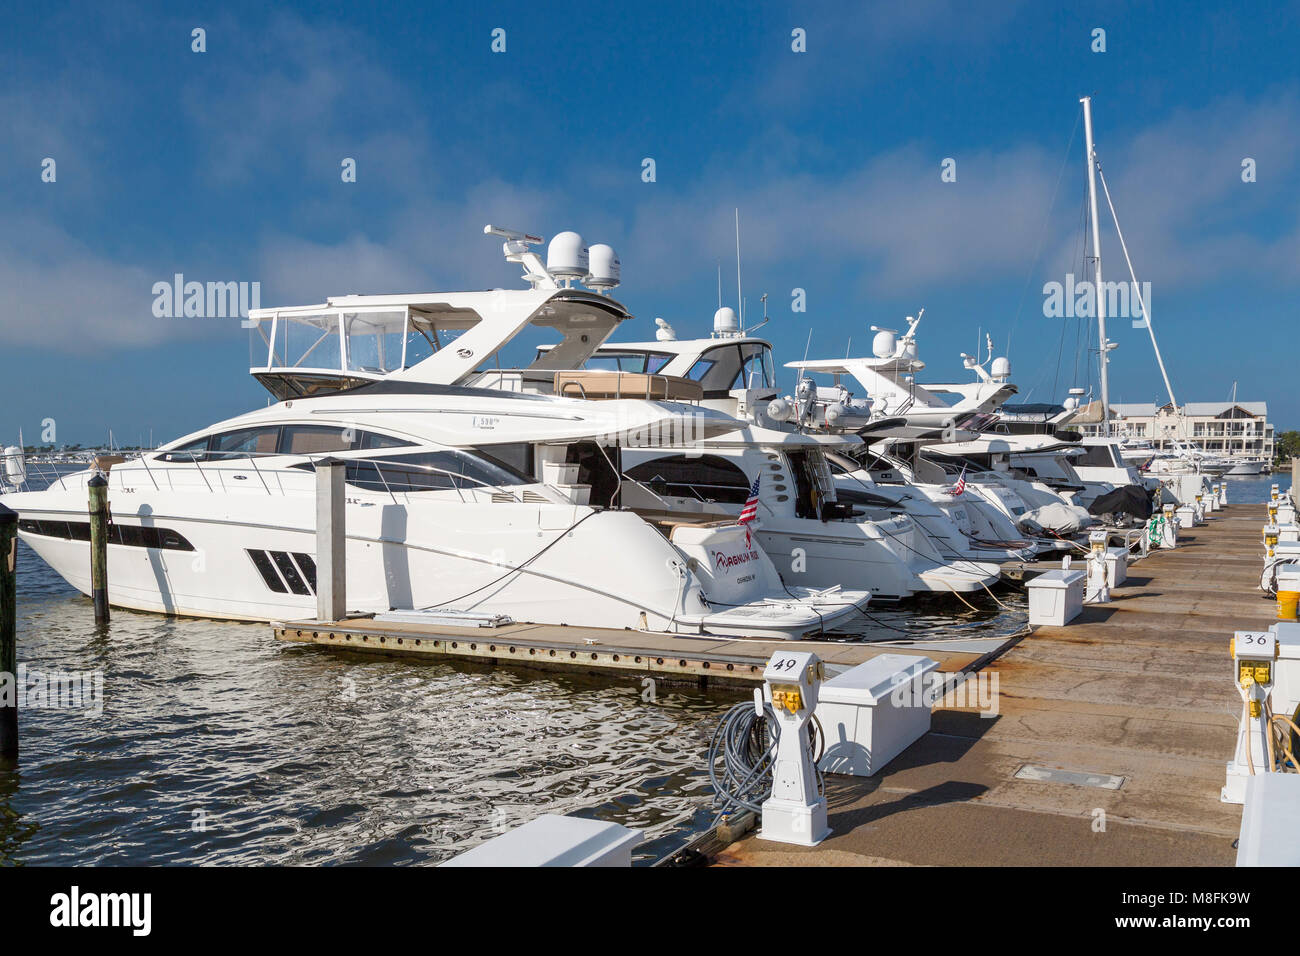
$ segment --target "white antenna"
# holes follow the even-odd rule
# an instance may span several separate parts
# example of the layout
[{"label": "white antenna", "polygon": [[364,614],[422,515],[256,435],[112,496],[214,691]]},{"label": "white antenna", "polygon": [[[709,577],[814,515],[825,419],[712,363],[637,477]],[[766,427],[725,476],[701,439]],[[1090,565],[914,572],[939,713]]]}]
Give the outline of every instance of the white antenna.
[{"label": "white antenna", "polygon": [[722,308],[721,277],[720,260],[717,264],[717,283],[718,305],[718,309]]},{"label": "white antenna", "polygon": [[740,310],[740,328],[744,329],[744,308],[741,289],[741,265],[740,242],[740,234],[738,212],[738,206],[735,210],[736,247],[737,271],[738,306]]}]

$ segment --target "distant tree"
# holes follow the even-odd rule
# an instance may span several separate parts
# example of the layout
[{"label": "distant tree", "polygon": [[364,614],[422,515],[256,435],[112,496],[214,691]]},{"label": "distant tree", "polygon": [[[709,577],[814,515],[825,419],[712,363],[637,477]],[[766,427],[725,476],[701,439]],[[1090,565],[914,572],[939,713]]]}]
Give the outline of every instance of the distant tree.
[{"label": "distant tree", "polygon": [[1275,452],[1278,458],[1287,461],[1295,457],[1300,457],[1300,431],[1290,430],[1281,433],[1275,444]]}]

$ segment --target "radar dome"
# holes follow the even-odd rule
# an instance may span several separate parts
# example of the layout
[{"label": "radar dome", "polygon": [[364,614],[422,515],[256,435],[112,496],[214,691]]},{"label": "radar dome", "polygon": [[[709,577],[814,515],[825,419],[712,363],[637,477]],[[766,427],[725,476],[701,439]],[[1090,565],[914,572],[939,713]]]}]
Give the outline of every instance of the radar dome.
[{"label": "radar dome", "polygon": [[735,311],[729,307],[721,307],[714,314],[714,333],[726,335],[735,334],[740,331],[740,323]]},{"label": "radar dome", "polygon": [[589,274],[583,283],[593,289],[608,290],[617,287],[621,280],[621,263],[614,249],[606,244],[593,244],[588,251],[588,262]]},{"label": "radar dome", "polygon": [[1009,360],[1005,357],[999,357],[994,359],[991,365],[991,376],[997,379],[1005,379],[1010,376],[1011,368]]},{"label": "radar dome", "polygon": [[873,354],[878,358],[889,358],[894,355],[896,348],[896,338],[893,332],[886,330],[882,330],[877,332],[873,339]]},{"label": "radar dome", "polygon": [[565,231],[557,234],[548,245],[547,260],[547,271],[554,276],[562,278],[585,278],[589,271],[589,250],[584,244],[581,236],[575,232]]}]

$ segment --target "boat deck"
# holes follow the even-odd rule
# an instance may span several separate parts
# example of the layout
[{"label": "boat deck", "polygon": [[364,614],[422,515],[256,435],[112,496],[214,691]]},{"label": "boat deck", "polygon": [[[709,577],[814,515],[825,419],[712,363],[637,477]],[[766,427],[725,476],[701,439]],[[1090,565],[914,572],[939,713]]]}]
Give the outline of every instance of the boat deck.
[{"label": "boat deck", "polygon": [[[827,776],[831,837],[813,849],[763,841],[751,835],[716,854],[721,865],[1233,865],[1242,807],[1219,802],[1241,705],[1233,684],[1228,642],[1235,630],[1266,628],[1275,618],[1275,605],[1258,588],[1265,507],[1232,504],[1201,527],[1182,533],[1177,549],[1155,552],[1133,567],[1109,605],[1091,606],[1065,628],[1039,628],[995,661],[1000,699],[997,717],[983,718],[973,710],[935,709],[931,731],[873,778]],[[1102,774],[1124,777],[1118,789],[1099,788]]]}]

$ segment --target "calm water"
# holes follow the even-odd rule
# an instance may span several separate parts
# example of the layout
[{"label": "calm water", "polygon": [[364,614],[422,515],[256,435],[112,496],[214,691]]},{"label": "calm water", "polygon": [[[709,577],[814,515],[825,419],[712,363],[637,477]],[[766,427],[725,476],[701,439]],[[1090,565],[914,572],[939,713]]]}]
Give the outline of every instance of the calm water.
[{"label": "calm water", "polygon": [[[743,694],[686,692],[661,686],[651,702],[637,679],[592,680],[437,663],[379,659],[276,643],[266,626],[179,619],[115,610],[110,627],[97,633],[90,605],[19,544],[19,660],[30,669],[103,673],[103,710],[98,717],[67,709],[28,709],[22,713],[22,755],[18,771],[0,771],[0,863],[49,864],[402,864],[438,862],[542,812],[586,815],[644,829],[650,834],[640,858],[647,862],[678,846],[710,821],[711,790],[701,764],[715,720]],[[971,599],[982,610],[975,614],[948,598],[893,609],[877,607],[850,640],[941,639],[1008,635],[1025,621],[1023,596],[999,589],[1005,612],[986,596]],[[1273,478],[1232,480],[1231,501],[1265,501]]]}]

